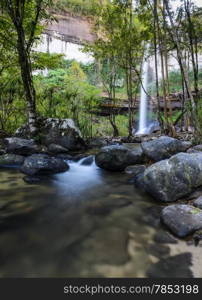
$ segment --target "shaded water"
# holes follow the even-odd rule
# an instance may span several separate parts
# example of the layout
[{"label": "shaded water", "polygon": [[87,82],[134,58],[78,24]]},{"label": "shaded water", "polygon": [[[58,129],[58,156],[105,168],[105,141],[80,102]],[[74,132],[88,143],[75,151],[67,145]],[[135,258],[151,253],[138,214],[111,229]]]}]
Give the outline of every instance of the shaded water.
[{"label": "shaded water", "polygon": [[[175,260],[182,262],[182,268],[177,264],[176,276],[192,277],[191,264],[193,260],[193,254],[186,253],[187,249],[193,252],[194,248],[193,244],[189,245],[183,241],[179,244],[162,244],[155,240],[156,234],[163,232],[160,224],[159,213],[161,208],[147,196],[141,193],[129,182],[128,175],[121,173],[114,173],[106,172],[98,168],[94,163],[89,166],[84,166],[79,162],[70,162],[70,170],[64,173],[56,175],[37,185],[31,185],[24,183],[22,174],[14,169],[0,169],[0,277],[108,277],[158,277],[171,276],[173,271]],[[174,258],[174,262],[169,260],[171,254]],[[176,258],[176,254],[182,254]]]}]

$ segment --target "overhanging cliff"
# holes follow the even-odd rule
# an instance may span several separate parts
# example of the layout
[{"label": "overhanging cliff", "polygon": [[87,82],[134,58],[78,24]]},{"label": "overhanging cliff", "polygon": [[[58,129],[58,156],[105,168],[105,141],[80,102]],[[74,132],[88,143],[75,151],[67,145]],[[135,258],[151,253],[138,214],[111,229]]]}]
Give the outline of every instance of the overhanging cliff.
[{"label": "overhanging cliff", "polygon": [[61,35],[63,40],[67,42],[77,43],[78,44],[82,44],[86,42],[91,42],[95,39],[95,35],[92,31],[92,21],[90,18],[78,16],[74,16],[68,13],[64,13],[66,14],[58,14],[54,16],[57,20],[49,24],[45,32],[51,35],[55,33]]}]

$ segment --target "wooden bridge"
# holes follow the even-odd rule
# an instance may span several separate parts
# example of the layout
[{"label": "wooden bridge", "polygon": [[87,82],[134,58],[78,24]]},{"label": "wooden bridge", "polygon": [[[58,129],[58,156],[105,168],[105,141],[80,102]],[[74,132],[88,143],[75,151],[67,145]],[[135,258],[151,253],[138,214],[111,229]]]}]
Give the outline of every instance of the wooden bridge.
[{"label": "wooden bridge", "polygon": [[[118,98],[114,101],[105,95],[103,95],[102,94],[100,103],[98,107],[91,112],[95,114],[102,116],[107,116],[113,113],[118,115],[119,114],[123,114],[127,113],[129,109],[128,100],[126,99],[118,99]],[[170,94],[168,99],[167,97],[167,109],[169,110],[171,105],[171,110],[178,110],[182,108],[181,94],[179,93],[177,94]],[[133,100],[133,103],[130,108],[133,112],[138,111],[140,104],[140,99],[138,98]],[[156,98],[150,98],[150,100],[148,106],[150,106],[151,107],[153,111],[155,111],[157,107],[157,102]],[[160,100],[160,107],[163,112],[165,104],[163,97],[161,97]]]}]

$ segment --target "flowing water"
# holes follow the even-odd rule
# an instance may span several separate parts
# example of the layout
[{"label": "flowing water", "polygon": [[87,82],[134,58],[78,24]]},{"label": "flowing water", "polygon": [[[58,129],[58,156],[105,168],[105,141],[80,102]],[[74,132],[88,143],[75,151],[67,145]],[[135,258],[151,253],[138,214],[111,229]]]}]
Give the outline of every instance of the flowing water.
[{"label": "flowing water", "polygon": [[82,165],[82,160],[78,162],[69,162],[70,166],[69,171],[47,178],[39,184],[31,185],[24,183],[22,174],[16,169],[1,169],[0,184],[0,277],[7,277],[144,277],[148,276],[157,277],[171,276],[173,272],[173,259],[182,262],[182,268],[177,264],[177,276],[189,277],[198,274],[191,264],[197,265],[197,255],[194,251],[201,249],[183,241],[175,244],[161,244],[156,237],[159,233],[165,234],[159,220],[159,215],[161,207],[146,195],[135,189],[128,175],[121,173],[112,173],[101,170],[93,163],[87,166]]},{"label": "flowing water", "polygon": [[140,98],[140,102],[139,121],[139,126],[137,134],[143,134],[147,133],[148,119],[148,94],[147,96],[148,88],[147,90],[148,83],[148,79],[149,63],[148,59],[144,59],[142,70],[142,80]]}]

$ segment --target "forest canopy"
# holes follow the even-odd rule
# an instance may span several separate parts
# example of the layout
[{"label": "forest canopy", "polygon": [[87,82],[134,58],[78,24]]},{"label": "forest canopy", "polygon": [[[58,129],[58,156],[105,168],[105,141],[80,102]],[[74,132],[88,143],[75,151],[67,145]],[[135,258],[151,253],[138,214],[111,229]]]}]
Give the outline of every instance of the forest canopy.
[{"label": "forest canopy", "polygon": [[[20,126],[28,120],[31,132],[34,136],[38,130],[36,122],[37,116],[64,118],[73,118],[85,136],[100,135],[132,135],[134,126],[138,119],[138,110],[133,108],[138,106],[142,81],[141,73],[144,60],[148,57],[153,57],[153,78],[148,91],[148,96],[155,101],[156,105],[151,117],[159,121],[162,132],[175,136],[177,126],[188,128],[192,125],[197,139],[201,138],[202,125],[201,114],[202,109],[201,96],[202,74],[200,60],[202,48],[202,8],[195,5],[194,1],[187,0],[181,1],[175,9],[175,1],[145,0],[135,1],[129,0],[125,1],[117,0],[108,1],[96,0],[42,0],[21,1],[9,0],[1,3],[0,26],[0,122],[1,130],[11,134]],[[94,62],[86,65],[75,61],[67,60],[63,55],[37,52],[34,45],[40,43],[41,37],[48,23],[55,22],[55,17],[59,12],[70,13],[79,16],[91,17],[96,38],[94,42],[85,44],[84,51],[94,56]],[[103,98],[110,99],[111,103],[106,115],[99,114]],[[172,109],[172,95],[179,92],[180,109]],[[170,68],[170,60],[174,57],[178,68]],[[120,113],[119,107],[128,106],[126,113]],[[149,44],[149,49],[146,53]]]}]

